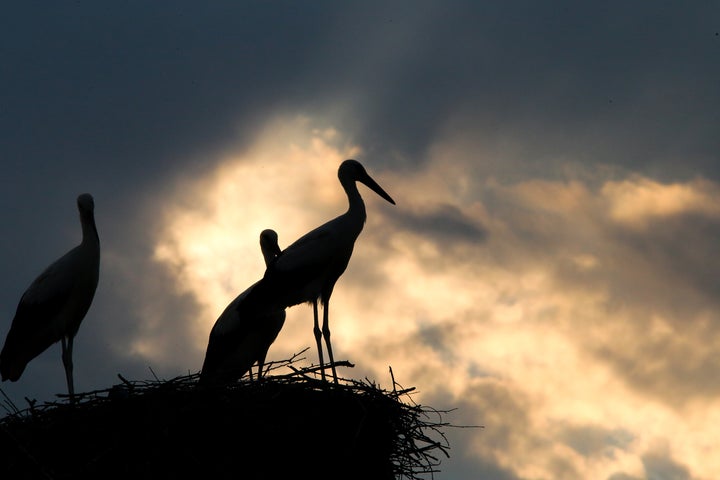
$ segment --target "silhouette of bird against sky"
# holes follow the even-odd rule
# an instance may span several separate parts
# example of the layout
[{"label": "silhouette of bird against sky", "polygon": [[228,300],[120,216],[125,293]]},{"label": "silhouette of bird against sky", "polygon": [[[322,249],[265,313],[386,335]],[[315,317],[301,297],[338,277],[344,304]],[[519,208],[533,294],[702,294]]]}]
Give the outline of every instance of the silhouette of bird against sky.
[{"label": "silhouette of bird against sky", "polygon": [[92,303],[99,279],[100,245],[94,217],[94,199],[89,193],[78,195],[77,202],[82,230],[82,242],[49,266],[34,280],[21,298],[0,356],[0,372],[3,380],[18,381],[29,362],[57,341],[62,341],[62,357],[70,399],[74,401],[73,369],[72,354],[74,338]]},{"label": "silhouette of bird against sky", "polygon": [[[361,182],[386,200],[394,205],[394,201],[370,176],[358,161],[350,159],[342,162],[338,171],[338,178],[347,195],[349,204],[348,210],[343,214],[307,233],[285,249],[267,268],[263,279],[253,291],[248,306],[263,305],[270,300],[283,308],[307,302],[313,304],[314,323],[313,332],[315,337],[321,371],[322,379],[325,380],[321,334],[324,338],[335,384],[338,382],[330,339],[329,316],[329,301],[336,282],[345,270],[351,257],[355,242],[362,230],[366,219],[366,209],[355,182]],[[318,300],[323,305],[323,319],[322,330],[319,325],[318,312]]]},{"label": "silhouette of bird against sky", "polygon": [[[277,337],[285,321],[285,308],[256,309],[254,315],[243,315],[239,308],[246,299],[250,291],[257,286],[256,282],[233,300],[221,314],[212,328],[200,377],[200,382],[217,381],[225,382],[238,379],[248,372],[252,375],[252,366],[256,361],[258,365],[258,380],[260,380],[263,372],[265,358],[270,347]],[[260,233],[260,244],[266,267],[274,261],[280,252],[277,233],[268,229]]]}]

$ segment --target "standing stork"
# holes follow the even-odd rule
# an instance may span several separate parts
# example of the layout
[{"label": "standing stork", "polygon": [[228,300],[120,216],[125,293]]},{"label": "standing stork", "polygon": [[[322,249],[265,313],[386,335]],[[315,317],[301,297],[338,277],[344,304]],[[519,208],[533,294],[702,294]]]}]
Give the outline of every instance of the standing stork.
[{"label": "standing stork", "polygon": [[[362,231],[366,218],[366,209],[355,182],[361,182],[387,201],[394,205],[394,201],[369,175],[357,160],[349,159],[342,162],[338,170],[338,178],[348,197],[349,206],[346,212],[309,232],[287,247],[267,269],[261,287],[252,292],[259,297],[272,298],[281,306],[288,307],[307,302],[313,305],[314,323],[313,332],[315,337],[322,379],[325,379],[321,334],[325,341],[335,383],[338,383],[330,339],[329,318],[329,301],[336,282],[344,272],[350,260],[356,239]],[[318,300],[323,305],[323,319],[322,330],[319,325],[318,312]]]},{"label": "standing stork", "polygon": [[73,340],[93,300],[99,278],[100,244],[94,217],[94,200],[90,194],[85,193],[76,197],[82,230],[82,242],[49,266],[36,278],[21,297],[3,348],[0,354],[0,373],[3,380],[17,381],[29,362],[56,342],[61,340],[63,361],[70,400],[74,402],[73,367],[72,356]]},{"label": "standing stork", "polygon": [[[250,292],[263,280],[261,279],[236,297],[226,308],[218,318],[211,331],[199,382],[204,384],[210,381],[228,381],[240,378],[248,371],[252,377],[252,366],[256,361],[258,365],[258,381],[262,377],[265,359],[268,351],[282,328],[286,317],[284,308],[258,308],[255,315],[243,315],[247,311],[240,308]],[[260,233],[260,244],[266,267],[272,264],[280,253],[277,232],[267,229]]]}]

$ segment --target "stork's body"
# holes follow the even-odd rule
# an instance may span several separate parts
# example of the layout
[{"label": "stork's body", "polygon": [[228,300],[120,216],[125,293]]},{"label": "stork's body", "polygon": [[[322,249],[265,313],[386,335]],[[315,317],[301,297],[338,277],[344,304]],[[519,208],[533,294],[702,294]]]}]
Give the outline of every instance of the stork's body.
[{"label": "stork's body", "polygon": [[82,230],[82,242],[48,267],[34,280],[21,298],[0,356],[0,372],[3,380],[17,381],[30,361],[59,340],[62,344],[62,357],[70,399],[74,399],[72,351],[74,338],[93,300],[99,278],[100,244],[94,218],[94,200],[90,194],[81,194],[77,200]]},{"label": "stork's body", "polygon": [[[366,209],[355,182],[363,183],[390,203],[395,204],[394,200],[369,176],[362,165],[354,160],[346,160],[339,167],[338,178],[347,195],[349,204],[348,210],[343,214],[307,233],[285,249],[276,260],[267,268],[262,287],[257,290],[257,294],[271,298],[280,305],[287,307],[307,302],[313,304],[314,324],[314,332],[320,365],[322,378],[325,379],[321,336],[324,338],[335,383],[337,380],[330,337],[329,320],[329,301],[336,283],[345,270],[351,257],[356,239],[362,231],[366,218]],[[318,301],[323,306],[323,323],[320,329],[318,314]]]},{"label": "stork's body", "polygon": [[[265,358],[270,347],[283,327],[285,319],[285,308],[280,308],[259,306],[252,314],[245,314],[249,311],[242,308],[249,294],[260,282],[256,282],[232,301],[218,318],[211,331],[200,378],[201,383],[212,381],[230,381],[240,378],[247,372],[252,373],[252,366],[256,361],[258,365],[258,381],[262,376]],[[276,231],[264,230],[260,236],[260,244],[266,266],[274,262],[280,252]]]}]

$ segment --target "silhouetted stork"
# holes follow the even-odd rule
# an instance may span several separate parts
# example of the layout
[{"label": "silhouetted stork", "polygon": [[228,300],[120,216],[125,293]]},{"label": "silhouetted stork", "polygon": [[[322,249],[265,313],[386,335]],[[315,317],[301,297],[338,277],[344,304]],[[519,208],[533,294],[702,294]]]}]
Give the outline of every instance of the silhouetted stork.
[{"label": "silhouetted stork", "polygon": [[[358,161],[350,159],[342,162],[338,170],[338,178],[347,195],[349,204],[348,210],[343,214],[307,233],[286,248],[266,270],[261,287],[257,289],[258,302],[262,304],[270,298],[279,305],[288,307],[306,302],[313,304],[314,324],[313,330],[317,346],[322,378],[325,379],[321,335],[324,337],[335,383],[338,382],[330,339],[329,318],[329,301],[336,282],[344,272],[350,260],[356,239],[362,231],[366,218],[366,209],[355,182],[361,182],[386,200],[394,205],[394,201],[370,176]],[[323,306],[323,320],[322,331],[319,326],[318,311],[318,300]]]},{"label": "silhouetted stork", "polygon": [[[258,381],[262,377],[265,359],[270,346],[275,340],[285,322],[285,309],[272,307],[255,309],[253,314],[245,314],[247,311],[240,308],[258,281],[233,300],[221,314],[212,328],[200,377],[200,383],[211,381],[229,381],[241,378],[248,370],[252,377],[252,364],[258,362]],[[267,229],[260,233],[260,245],[266,266],[270,265],[280,253],[277,232]]]},{"label": "silhouetted stork", "polygon": [[94,199],[89,193],[78,195],[77,202],[82,230],[82,242],[49,266],[34,280],[21,298],[0,356],[0,372],[3,380],[17,381],[29,362],[57,341],[62,341],[62,357],[70,399],[74,401],[73,369],[72,354],[74,338],[83,319],[91,306],[99,279],[100,245],[94,217]]}]

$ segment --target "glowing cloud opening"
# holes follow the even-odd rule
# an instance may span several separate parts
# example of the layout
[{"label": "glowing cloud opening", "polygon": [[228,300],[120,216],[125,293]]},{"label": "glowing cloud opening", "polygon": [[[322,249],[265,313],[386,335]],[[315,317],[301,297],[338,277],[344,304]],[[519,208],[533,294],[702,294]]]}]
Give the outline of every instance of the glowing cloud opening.
[{"label": "glowing cloud opening", "polygon": [[[447,180],[446,167],[452,162],[454,179],[473,166],[460,161],[447,161],[452,152],[434,149],[423,169],[402,173],[384,172],[378,180],[399,203],[392,215],[373,209],[373,197],[361,191],[368,205],[368,222],[333,296],[334,322],[332,327],[336,359],[350,358],[360,371],[387,381],[387,369],[390,364],[406,384],[422,385],[422,396],[442,396],[449,405],[476,397],[468,422],[487,426],[468,447],[478,456],[494,459],[519,475],[553,478],[564,461],[565,469],[586,478],[605,478],[617,472],[643,476],[643,457],[653,452],[658,439],[666,439],[671,451],[692,463],[687,467],[700,475],[720,467],[694,454],[720,442],[716,432],[701,431],[696,411],[691,418],[682,407],[673,408],[618,373],[623,352],[651,353],[657,338],[683,352],[682,344],[694,331],[678,332],[669,322],[649,311],[642,297],[634,304],[632,297],[652,288],[658,276],[655,262],[638,259],[639,254],[613,233],[618,224],[634,228],[650,220],[693,212],[715,218],[718,215],[719,189],[709,181],[695,181],[669,186],[635,175],[621,182],[595,179],[600,188],[594,189],[587,182],[534,180],[507,185],[492,179],[476,182]],[[240,155],[225,157],[206,178],[179,181],[171,206],[166,211],[154,258],[176,273],[178,293],[193,294],[204,313],[194,321],[198,351],[204,351],[210,327],[227,303],[261,276],[264,269],[257,238],[263,228],[275,228],[283,248],[308,230],[343,212],[347,205],[335,173],[342,159],[359,156],[359,147],[348,146],[341,133],[332,129],[313,129],[308,119],[281,119],[267,127],[256,142]],[[309,362],[317,362],[312,335],[312,311],[306,305],[291,308],[283,331],[271,349],[270,358],[282,358],[309,345]],[[584,455],[554,427],[625,432],[630,440],[613,443],[614,439],[600,441],[597,448],[608,453],[599,457]],[[509,405],[491,403],[493,396],[505,391],[513,400],[526,399],[525,424],[518,426]],[[449,232],[424,220],[428,213],[453,212],[466,224],[452,224]],[[693,403],[707,418],[717,417],[720,405],[713,401]],[[518,427],[518,431],[493,444],[494,430]],[[487,235],[454,235],[452,225],[482,231]],[[700,364],[712,353],[712,348],[698,350],[693,362]],[[614,288],[607,278],[626,279],[626,290]],[[708,308],[693,313],[688,318],[700,322]],[[632,359],[649,367],[649,355]],[[546,462],[522,462],[523,458],[547,458]],[[668,364],[659,364],[658,375],[665,375]]]}]

